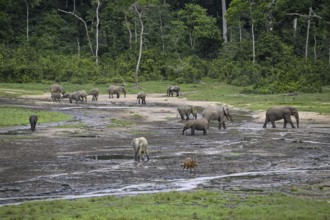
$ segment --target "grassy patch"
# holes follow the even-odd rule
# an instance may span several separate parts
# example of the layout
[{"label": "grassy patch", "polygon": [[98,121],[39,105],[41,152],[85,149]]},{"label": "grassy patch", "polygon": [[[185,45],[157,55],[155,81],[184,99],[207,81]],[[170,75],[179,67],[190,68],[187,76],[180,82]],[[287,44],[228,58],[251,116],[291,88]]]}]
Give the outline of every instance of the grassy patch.
[{"label": "grassy patch", "polygon": [[134,124],[133,122],[126,120],[124,120],[113,118],[110,119],[111,124],[108,126],[109,128],[114,127],[122,127],[133,126]]},{"label": "grassy patch", "polygon": [[[204,80],[197,84],[184,84],[180,85],[183,96],[189,100],[202,101],[213,101],[230,105],[235,107],[248,109],[252,111],[265,110],[271,106],[282,105],[291,105],[296,107],[301,111],[310,111],[327,114],[330,114],[330,86],[323,86],[323,93],[300,93],[293,101],[292,97],[284,97],[280,94],[263,95],[251,94],[240,94],[240,92],[243,88],[230,85],[223,83],[216,82],[210,79],[202,79]],[[49,92],[49,86],[53,83],[49,82],[49,83],[40,84],[34,83],[23,84],[13,83],[0,83],[0,96],[10,97],[31,94],[41,94],[45,92]],[[129,94],[135,94],[141,91],[145,91],[147,93],[160,93],[166,95],[167,86],[177,84],[169,81],[149,81],[147,82],[140,82],[138,88],[136,88],[134,83],[126,83],[126,89]],[[88,91],[95,87],[99,88],[101,94],[107,94],[107,89],[110,84],[83,84],[83,85],[68,83],[61,83],[67,93],[79,90],[84,90]]]},{"label": "grassy patch", "polygon": [[5,206],[0,208],[2,219],[108,219],[141,219],[145,220],[152,219],[248,219],[326,219],[330,218],[329,205],[327,201],[318,201],[281,194],[273,194],[263,195],[250,193],[240,194],[231,194],[218,191],[206,191],[203,190],[194,192],[176,192],[152,194],[118,198],[109,196],[96,198],[73,200],[46,201],[44,202],[30,202],[15,206]]},{"label": "grassy patch", "polygon": [[68,120],[72,118],[72,116],[59,112],[40,111],[36,110],[32,110],[23,108],[15,107],[0,107],[0,126],[6,126],[25,125],[29,125],[29,119],[30,115],[37,115],[39,119],[38,118],[38,123],[41,123],[56,122]]}]

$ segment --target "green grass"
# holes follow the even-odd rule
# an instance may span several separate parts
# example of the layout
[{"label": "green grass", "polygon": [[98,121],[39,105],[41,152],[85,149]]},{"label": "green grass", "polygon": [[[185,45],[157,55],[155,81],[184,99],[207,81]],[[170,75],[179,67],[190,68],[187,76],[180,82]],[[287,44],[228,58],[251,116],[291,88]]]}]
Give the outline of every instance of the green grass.
[{"label": "green grass", "polygon": [[109,196],[94,198],[74,200],[45,201],[31,202],[24,203],[16,206],[6,206],[0,207],[1,219],[89,219],[134,219],[138,220],[161,219],[178,219],[182,220],[201,219],[304,219],[330,219],[329,202],[296,197],[282,194],[236,194],[225,193],[220,191],[202,190],[193,192],[174,192],[122,197],[121,198]]},{"label": "green grass", "polygon": [[17,107],[9,107],[1,106],[0,109],[0,126],[6,126],[25,125],[29,125],[29,117],[34,114],[38,116],[38,123],[58,122],[61,121],[69,120],[73,117],[64,113],[56,112],[42,111],[23,108]]}]

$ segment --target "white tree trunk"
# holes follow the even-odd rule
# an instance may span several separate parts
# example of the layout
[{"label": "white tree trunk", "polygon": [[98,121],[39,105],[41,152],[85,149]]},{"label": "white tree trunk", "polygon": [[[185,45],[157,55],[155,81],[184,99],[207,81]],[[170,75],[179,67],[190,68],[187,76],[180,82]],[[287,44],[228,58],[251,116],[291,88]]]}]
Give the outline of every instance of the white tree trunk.
[{"label": "white tree trunk", "polygon": [[99,42],[99,21],[100,23],[99,18],[99,14],[100,0],[97,1],[96,14],[96,47],[95,52],[96,64],[100,63],[99,62],[98,58]]},{"label": "white tree trunk", "polygon": [[250,3],[250,7],[251,21],[252,25],[251,29],[252,39],[252,48],[253,52],[252,50],[253,54],[253,64],[255,63],[255,59],[256,55],[255,54],[255,42],[254,27],[254,23],[252,15],[252,7]]},{"label": "white tree trunk", "polygon": [[70,14],[74,16],[82,22],[83,22],[83,23],[85,27],[86,35],[88,39],[90,50],[92,55],[94,56],[94,53],[91,41],[89,35],[87,23],[80,17],[75,14],[76,13],[66,11],[59,9],[57,10],[64,13]]},{"label": "white tree trunk", "polygon": [[223,25],[223,38],[225,43],[229,42],[228,41],[227,36],[227,25],[225,16],[226,12],[226,2],[225,0],[221,0],[222,6],[222,17],[223,23],[222,21]]},{"label": "white tree trunk", "polygon": [[311,19],[312,9],[310,6],[308,20],[307,30],[306,37],[305,52],[305,58],[307,61],[308,55],[308,45],[309,37],[310,27]]},{"label": "white tree trunk", "polygon": [[29,7],[27,1],[28,0],[25,0],[26,8],[26,34],[27,42],[29,42]]},{"label": "white tree trunk", "polygon": [[144,26],[142,18],[142,10],[141,8],[141,12],[140,12],[135,4],[134,5],[135,10],[138,15],[139,20],[141,28],[140,33],[140,39],[139,54],[137,63],[136,68],[136,77],[135,82],[137,88],[138,85],[138,78],[139,68],[141,60],[143,47],[143,38],[144,30]]}]

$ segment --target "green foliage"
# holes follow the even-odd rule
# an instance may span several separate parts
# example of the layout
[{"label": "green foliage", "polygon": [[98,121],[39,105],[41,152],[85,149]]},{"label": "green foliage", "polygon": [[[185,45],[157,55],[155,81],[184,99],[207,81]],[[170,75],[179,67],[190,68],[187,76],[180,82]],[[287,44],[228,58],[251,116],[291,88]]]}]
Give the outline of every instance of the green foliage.
[{"label": "green foliage", "polygon": [[[150,80],[170,80],[179,83],[197,83],[205,76],[234,85],[250,87],[242,91],[264,94],[280,93],[293,91],[308,92],[322,92],[321,86],[330,85],[329,62],[330,16],[330,2],[323,0],[316,2],[311,0],[295,1],[278,0],[273,2],[234,0],[228,2],[226,17],[228,29],[228,42],[223,42],[221,37],[222,25],[221,13],[219,1],[210,1],[207,5],[198,0],[190,3],[171,1],[142,1],[136,2],[143,15],[144,32],[142,57],[138,77],[139,82]],[[99,12],[100,22],[98,40],[96,38],[96,2],[71,2],[37,0],[27,1],[28,6],[6,0],[1,2],[0,23],[2,28],[0,32],[0,82],[13,82],[26,83],[47,81],[68,82],[79,84],[92,83],[103,84],[120,81],[133,83],[136,79],[136,69],[139,50],[139,33],[141,26],[131,7],[134,1],[127,0],[102,2]],[[293,29],[293,14],[308,15],[310,5],[316,15],[311,20],[310,35],[306,60],[305,55],[307,28],[307,19],[303,16],[298,16],[297,29]],[[256,62],[252,64],[252,24],[254,33]],[[96,42],[98,42],[98,64],[94,55],[96,51]],[[58,9],[74,12],[76,16],[58,11]],[[27,21],[27,9],[29,9],[29,20]]]}]

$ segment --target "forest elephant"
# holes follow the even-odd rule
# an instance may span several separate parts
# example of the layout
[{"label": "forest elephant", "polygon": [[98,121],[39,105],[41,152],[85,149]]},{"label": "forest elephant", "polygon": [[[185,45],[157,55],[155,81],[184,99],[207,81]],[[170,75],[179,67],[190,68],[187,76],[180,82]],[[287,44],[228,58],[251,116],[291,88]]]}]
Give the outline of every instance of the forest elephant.
[{"label": "forest elephant", "polygon": [[180,106],[182,107],[178,107],[177,109],[180,115],[182,121],[183,120],[185,119],[184,116],[186,116],[186,121],[187,120],[191,119],[189,118],[190,114],[192,114],[194,119],[197,119],[197,112],[194,107],[190,106]]},{"label": "forest elephant", "polygon": [[206,108],[205,108],[202,114],[203,118],[204,118],[209,122],[212,120],[218,120],[219,124],[217,129],[221,129],[222,126],[224,130],[225,129],[227,128],[225,124],[225,118],[230,121],[233,122],[230,112],[226,107],[220,106],[210,106]]},{"label": "forest elephant", "polygon": [[173,98],[173,93],[176,93],[176,97],[177,96],[181,95],[180,88],[179,86],[174,86],[172,85],[168,87],[167,90],[167,95],[168,97],[172,96]]},{"label": "forest elephant", "polygon": [[62,99],[62,94],[58,92],[54,93],[51,95],[51,97],[53,102],[60,102]]},{"label": "forest elephant", "polygon": [[134,156],[134,160],[136,161],[140,161],[142,158],[142,162],[144,159],[144,155],[146,155],[147,159],[147,161],[149,161],[148,148],[148,142],[146,138],[144,137],[138,137],[140,138],[136,138],[132,139],[131,144],[134,148],[135,155]]},{"label": "forest elephant", "polygon": [[92,95],[92,101],[98,101],[99,89],[97,88],[93,88],[88,94],[88,95]]},{"label": "forest elephant", "polygon": [[138,103],[139,105],[141,100],[141,104],[146,104],[146,94],[143,92],[141,92],[137,94]]},{"label": "forest elephant", "polygon": [[35,131],[36,125],[38,120],[38,116],[35,115],[31,115],[29,118],[29,120],[32,132],[33,131]]},{"label": "forest elephant", "polygon": [[118,99],[119,97],[120,99],[120,93],[123,93],[124,95],[124,97],[126,97],[126,93],[125,86],[123,85],[116,86],[114,85],[110,85],[107,91],[108,91],[109,94],[109,98],[113,98],[113,94],[116,94]]},{"label": "forest elephant", "polygon": [[50,86],[50,88],[51,98],[53,102],[59,101],[58,97],[59,97],[60,94],[64,95],[65,93],[64,89],[61,85],[57,84],[54,84]]},{"label": "forest elephant", "polygon": [[184,135],[186,130],[189,129],[191,129],[191,135],[193,135],[195,134],[195,130],[201,130],[203,131],[203,135],[205,135],[207,134],[207,130],[209,127],[209,123],[206,119],[202,118],[203,119],[199,119],[188,121],[188,122],[184,124],[183,128],[182,135]]},{"label": "forest elephant", "polygon": [[291,119],[291,116],[294,116],[296,120],[297,126],[298,129],[299,127],[299,115],[298,111],[295,107],[285,106],[283,107],[273,107],[269,108],[266,112],[266,116],[263,128],[266,128],[268,122],[271,122],[273,128],[276,128],[275,124],[275,120],[276,121],[283,119],[284,119],[284,124],[283,128],[286,128],[287,123],[289,123],[293,129],[295,127]]},{"label": "forest elephant", "polygon": [[183,170],[190,170],[191,173],[192,171],[192,170],[196,168],[198,164],[197,161],[189,157],[188,157],[182,162],[184,163],[180,166],[183,167]]},{"label": "forest elephant", "polygon": [[87,102],[87,95],[88,95],[86,91],[85,90],[81,90],[80,92],[79,90],[80,96],[81,101]]},{"label": "forest elephant", "polygon": [[70,103],[72,103],[72,100],[75,100],[76,104],[77,104],[78,101],[81,101],[81,95],[79,91],[76,92],[63,94],[65,95],[62,96],[62,98],[69,98]]}]

